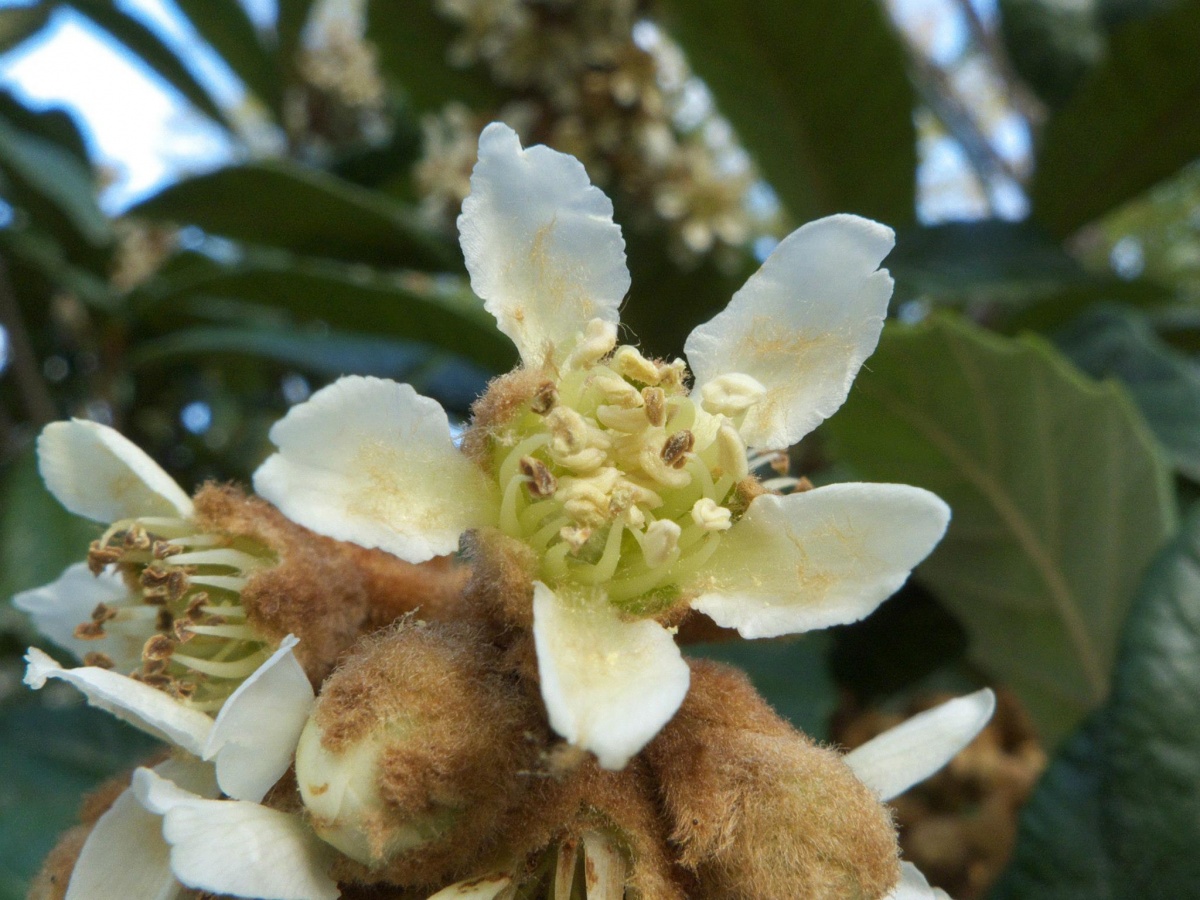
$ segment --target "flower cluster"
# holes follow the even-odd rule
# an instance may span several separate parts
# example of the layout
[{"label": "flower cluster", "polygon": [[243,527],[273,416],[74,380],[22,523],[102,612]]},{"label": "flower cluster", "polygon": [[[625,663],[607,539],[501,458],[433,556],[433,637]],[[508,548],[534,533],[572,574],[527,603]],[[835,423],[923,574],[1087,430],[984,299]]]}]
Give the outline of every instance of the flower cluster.
[{"label": "flower cluster", "polygon": [[716,115],[678,48],[648,20],[639,20],[638,4],[624,0],[587,0],[569,3],[534,0],[439,0],[438,10],[461,30],[451,50],[452,65],[484,64],[495,82],[513,90],[519,98],[481,117],[454,103],[424,121],[425,153],[416,173],[427,214],[443,220],[456,213],[467,194],[467,179],[477,135],[491,117],[511,124],[524,138],[535,137],[582,160],[601,183],[621,186],[647,220],[666,222],[674,253],[684,264],[715,251],[719,260],[736,258],[729,252],[774,229],[772,204],[757,206],[750,200],[757,176],[726,122]]},{"label": "flower cluster", "polygon": [[944,533],[950,512],[936,496],[912,486],[759,481],[758,464],[802,437],[839,407],[880,333],[892,282],[880,263],[893,243],[888,228],[848,215],[813,222],[786,238],[720,315],[691,333],[684,360],[659,360],[618,341],[618,308],[630,286],[612,206],[575,159],[539,146],[525,149],[506,125],[485,128],[459,228],[472,286],[521,354],[521,367],[491,383],[459,444],[443,409],[405,384],[346,376],[294,408],[270,432],[278,450],[254,475],[257,497],[210,484],[190,498],[139,449],[107,427],[79,421],[49,425],[38,442],[42,477],[65,507],[104,526],[85,558],[52,584],[17,597],[45,635],[84,663],[69,669],[35,648],[27,656],[30,687],[58,679],[174,748],[155,764],[138,769],[51,857],[34,896],[101,900],[198,892],[270,900],[395,895],[444,898],[935,897],[917,871],[899,862],[894,825],[882,802],[936,771],[980,732],[994,707],[990,690],[947,702],[844,755],[816,745],[774,714],[741,674],[712,663],[684,660],[677,643],[682,625],[699,620],[757,639],[859,620],[898,588]]}]

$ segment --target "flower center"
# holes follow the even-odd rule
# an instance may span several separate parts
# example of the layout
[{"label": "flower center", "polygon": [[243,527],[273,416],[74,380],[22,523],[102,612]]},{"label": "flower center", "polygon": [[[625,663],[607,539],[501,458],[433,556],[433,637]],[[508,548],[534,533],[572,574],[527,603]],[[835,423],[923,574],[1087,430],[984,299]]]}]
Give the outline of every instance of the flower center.
[{"label": "flower center", "polygon": [[[185,519],[149,517],[117,521],[89,548],[88,566],[95,575],[114,564],[130,590],[123,602],[98,604],[90,621],[77,626],[75,636],[81,639],[101,639],[111,634],[146,638],[141,655],[141,668],[130,676],[170,694],[194,708],[214,714],[245,679],[267,660],[275,648],[249,624],[240,594],[254,571],[274,565],[276,558],[268,548],[247,538],[197,532],[195,523]],[[112,661],[100,651],[86,656],[86,664],[112,667]]]},{"label": "flower center", "polygon": [[675,603],[680,585],[712,555],[735,516],[729,505],[735,486],[749,473],[745,446],[729,416],[709,412],[687,394],[685,366],[680,359],[668,364],[647,360],[632,346],[622,346],[611,354],[567,370],[555,381],[544,381],[527,408],[496,437],[494,467],[502,492],[500,530],[531,545],[541,559],[539,577],[550,584],[604,585],[609,600],[631,614],[652,615]]}]

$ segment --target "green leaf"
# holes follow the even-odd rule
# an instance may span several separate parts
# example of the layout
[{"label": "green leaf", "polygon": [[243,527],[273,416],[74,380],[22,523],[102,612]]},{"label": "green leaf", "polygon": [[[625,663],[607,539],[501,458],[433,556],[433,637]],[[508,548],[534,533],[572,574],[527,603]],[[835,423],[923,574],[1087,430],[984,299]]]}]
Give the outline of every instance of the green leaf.
[{"label": "green leaf", "polygon": [[83,166],[91,165],[84,138],[71,113],[64,108],[32,109],[24,105],[11,92],[0,90],[0,115],[16,127],[57,144],[70,152]]},{"label": "green leaf", "polygon": [[1060,105],[1071,96],[1080,81],[1102,58],[1106,45],[1106,35],[1101,23],[1097,0],[1066,3],[1049,0],[1000,0],[1002,32],[1006,49],[1016,71],[1042,100],[1053,106]]},{"label": "green leaf", "polygon": [[6,53],[37,33],[45,26],[53,10],[53,5],[44,2],[28,6],[13,7],[0,10],[0,54]]},{"label": "green leaf", "polygon": [[382,71],[405,95],[417,112],[438,111],[449,102],[461,103],[475,110],[495,112],[511,95],[498,86],[478,67],[463,69],[449,65],[450,47],[461,30],[434,12],[435,4],[426,0],[368,0],[366,37],[377,48]]},{"label": "green leaf", "polygon": [[871,0],[665,0],[666,25],[685,50],[690,64],[713,92],[718,110],[726,116],[791,215],[800,221],[839,211],[859,213],[895,225],[913,221],[916,161],[913,91],[907,78],[905,53],[881,4]]},{"label": "green leaf", "polygon": [[[62,247],[47,235],[31,227],[23,229],[0,229],[0,249],[9,254],[8,262],[17,261],[36,270],[51,286],[69,291],[90,305],[107,312],[114,312],[119,304],[118,295],[109,282],[94,273],[73,265],[64,253]],[[34,301],[33,297],[18,293],[18,299],[24,303]]]},{"label": "green leaf", "polygon": [[47,689],[59,706],[51,709],[48,698],[25,690],[0,706],[0,756],[4,761],[4,776],[0,781],[0,899],[13,900],[24,898],[28,883],[63,831],[78,823],[78,811],[83,795],[111,777],[146,759],[160,745],[102,711],[84,707],[70,692]]},{"label": "green leaf", "polygon": [[895,294],[898,301],[922,297],[949,304],[962,305],[977,302],[1002,302],[1025,301],[1049,294],[1065,284],[1087,283],[1093,280],[1059,244],[1030,224],[992,220],[912,227],[899,232],[895,249],[887,258],[887,266],[897,281]]},{"label": "green leaf", "polygon": [[1194,64],[1200,49],[1200,0],[1186,0],[1164,14],[1129,23],[1114,34],[1107,59],[1084,82],[1069,102],[1047,123],[1038,149],[1038,165],[1031,188],[1034,217],[1059,237],[1067,234],[1132,198],[1200,156],[1200,67]]},{"label": "green leaf", "polygon": [[203,113],[221,125],[228,125],[229,121],[207,90],[167,44],[150,28],[133,16],[127,14],[117,7],[113,0],[72,0],[69,4],[134,53],[139,59]]},{"label": "green leaf", "polygon": [[22,130],[0,118],[0,166],[17,186],[45,200],[63,215],[86,241],[96,246],[104,245],[111,240],[111,225],[97,204],[90,169],[69,151],[46,139]]},{"label": "green leaf", "polygon": [[1194,508],[1177,537],[1151,566],[1131,607],[1122,639],[1109,702],[1060,750],[1023,812],[1016,854],[995,896],[1000,900],[1034,897],[1056,900],[1171,900],[1200,894],[1200,859],[1194,851],[1200,839],[1200,508]]},{"label": "green leaf", "polygon": [[13,594],[53,581],[68,565],[84,560],[90,541],[98,537],[99,528],[92,523],[68,513],[44,487],[37,469],[36,456],[31,448],[10,465],[0,481],[0,631],[16,631],[28,638],[32,636],[26,616],[11,607],[9,601]]},{"label": "green leaf", "polygon": [[1155,435],[1167,450],[1176,468],[1194,480],[1200,480],[1200,366],[1170,347],[1158,336],[1145,316],[1123,307],[1110,306],[1094,309],[1055,336],[1055,341],[1080,369],[1095,378],[1115,378],[1126,386]]},{"label": "green leaf", "polygon": [[224,356],[251,356],[287,364],[309,372],[331,376],[355,374],[401,379],[430,357],[429,351],[411,343],[362,335],[330,334],[273,328],[208,327],[185,328],[132,346],[126,365],[133,370],[158,367],[200,357],[207,361]]},{"label": "green leaf", "polygon": [[837,705],[837,688],[829,677],[825,663],[829,645],[828,634],[817,632],[798,638],[755,641],[732,640],[725,642],[690,645],[684,648],[687,655],[715,660],[737,667],[748,674],[759,692],[779,714],[805,733],[817,740],[827,740],[829,719]]},{"label": "green leaf", "polygon": [[938,317],[917,327],[888,326],[878,350],[861,372],[845,408],[828,423],[843,460],[866,479],[918,484],[947,500],[955,514],[946,537],[918,574],[967,629],[974,660],[1018,692],[1048,743],[1054,744],[1106,697],[1121,621],[1143,569],[1175,526],[1175,512],[1169,472],[1148,429],[1124,391],[1114,383],[1097,384],[1084,377],[1042,339],[1005,339],[951,317]]},{"label": "green leaf", "polygon": [[321,172],[284,161],[271,161],[225,168],[176,183],[129,210],[131,216],[193,224],[206,231],[250,243],[324,257],[389,266],[433,270],[455,267],[456,251],[449,242],[423,228],[413,211],[383,196]]},{"label": "green leaf", "polygon": [[1156,562],[1130,612],[1113,684],[1110,706],[1111,727],[1106,732],[1107,773],[1101,796],[1106,841],[1110,851],[1117,896],[1124,898],[1174,898],[1200,895],[1200,756],[1200,510],[1190,515],[1174,545]]},{"label": "green leaf", "polygon": [[241,0],[175,0],[176,4],[196,29],[203,39],[215,49],[222,59],[242,81],[246,87],[278,115],[281,109],[282,95],[280,79],[273,59],[261,40],[255,25],[248,15]]},{"label": "green leaf", "polygon": [[214,301],[235,300],[286,311],[298,324],[319,321],[339,331],[358,332],[424,343],[462,355],[493,371],[506,371],[517,357],[511,342],[500,333],[479,300],[461,284],[441,285],[370,270],[365,267],[290,260],[254,260],[214,272],[202,270],[193,276],[185,273],[177,280],[161,279],[144,287],[133,300],[136,314],[159,334],[177,329],[191,320],[207,318]]},{"label": "green leaf", "polygon": [[1022,810],[1016,849],[1006,872],[991,894],[991,900],[1022,900],[1027,897],[1042,900],[1113,900],[1114,894],[1111,883],[1111,863],[1102,839],[1100,795],[1103,777],[1103,713],[1098,713],[1063,745]]}]

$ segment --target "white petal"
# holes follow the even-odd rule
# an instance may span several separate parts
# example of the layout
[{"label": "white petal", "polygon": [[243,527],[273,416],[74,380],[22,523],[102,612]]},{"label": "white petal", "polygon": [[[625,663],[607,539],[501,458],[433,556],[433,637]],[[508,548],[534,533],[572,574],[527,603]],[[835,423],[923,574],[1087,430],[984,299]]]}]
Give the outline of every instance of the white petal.
[{"label": "white petal", "polygon": [[131,678],[103,668],[89,666],[65,669],[45,653],[35,648],[29,648],[25,658],[28,663],[24,683],[35,689],[42,688],[48,678],[58,678],[71,684],[84,694],[89,704],[106,711],[152,735],[198,755],[213,726],[212,718],[203,713],[186,707],[163,692]]},{"label": "white petal", "polygon": [[205,759],[215,759],[218,781],[224,793],[236,799],[259,802],[290,767],[298,740],[314,703],[314,690],[292,651],[298,640],[289,634],[279,649],[229,697],[217,717],[202,754]]},{"label": "white petal", "polygon": [[427,900],[493,900],[506,888],[512,883],[511,875],[500,873],[477,878],[473,878],[458,882],[431,895]]},{"label": "white petal", "polygon": [[500,330],[514,341],[525,363],[539,366],[553,349],[566,347],[593,318],[615,325],[619,320],[619,305],[630,285],[621,230],[612,220],[612,202],[590,182],[583,166],[577,159],[540,145],[522,150],[517,134],[502,123],[492,123],[480,135],[478,160],[471,178],[471,189],[458,220],[460,240],[473,289],[497,320]]},{"label": "white petal", "polygon": [[889,800],[937,772],[973,740],[987,724],[994,712],[995,698],[992,691],[986,688],[969,695],[951,700],[913,717],[881,734],[847,754],[843,757],[857,777],[878,794],[882,800]]},{"label": "white petal", "polygon": [[883,900],[949,900],[948,895],[940,889],[932,888],[919,870],[912,863],[901,862],[901,880],[893,891],[886,896]]},{"label": "white petal", "polygon": [[39,632],[55,644],[81,659],[87,652],[98,651],[106,654],[113,660],[116,671],[127,672],[140,666],[142,645],[149,634],[139,637],[112,633],[96,640],[82,640],[74,636],[75,627],[91,620],[92,611],[101,603],[110,604],[127,599],[129,591],[120,575],[107,570],[95,577],[84,563],[76,563],[66,568],[56,581],[15,595],[11,600],[14,606],[31,616]]},{"label": "white petal", "polygon": [[670,634],[654,620],[623,621],[599,591],[556,594],[540,582],[535,582],[533,628],[543,697],[552,728],[571,743],[594,753],[603,768],[620,769],[649,742],[675,713],[686,694],[691,674]]},{"label": "white petal", "polygon": [[245,801],[201,799],[144,768],[135,771],[133,788],[146,808],[162,813],[162,833],[171,848],[170,863],[175,876],[189,887],[215,893],[264,900],[336,900],[341,894],[328,873],[333,851],[306,827],[302,818]]},{"label": "white petal", "polygon": [[255,490],[294,521],[324,535],[389,551],[411,563],[457,551],[459,535],[466,529],[492,523],[498,511],[495,490],[481,470],[454,447],[446,414],[435,401],[417,394],[411,386],[376,378],[349,376],[317,392],[308,402],[293,407],[271,430],[270,437],[280,450],[260,467],[254,477]]},{"label": "white petal", "polygon": [[[169,848],[161,833],[162,822],[160,816],[148,810],[140,803],[132,789],[127,789],[99,819],[87,839],[73,870],[65,900],[129,900],[134,897],[149,900],[173,900],[182,894],[183,889],[170,871]],[[193,759],[169,759],[154,768],[164,778],[182,782],[197,792],[215,796],[218,792],[212,776],[212,767]]]},{"label": "white petal", "polygon": [[904,485],[851,483],[826,486],[787,496],[761,495],[752,502],[745,515],[727,531],[696,587],[699,595],[691,604],[723,627],[736,628],[744,638],[761,638],[801,632],[855,621],[870,613],[905,582],[912,567],[924,559],[944,534],[951,513],[945,503],[929,491]]},{"label": "white petal", "polygon": [[886,226],[851,215],[836,215],[805,224],[782,241],[718,316],[693,330],[684,346],[699,397],[706,384],[723,375],[749,375],[767,389],[767,395],[748,412],[740,430],[748,446],[760,449],[781,449],[796,442],[841,406],[862,363],[876,348],[892,289],[892,278],[878,266],[894,244],[894,233]]},{"label": "white petal", "polygon": [[46,425],[37,441],[39,469],[48,488],[65,508],[73,513],[107,524],[131,517],[148,516],[190,517],[194,509],[190,498],[145,452],[112,428],[93,422],[75,419]]}]

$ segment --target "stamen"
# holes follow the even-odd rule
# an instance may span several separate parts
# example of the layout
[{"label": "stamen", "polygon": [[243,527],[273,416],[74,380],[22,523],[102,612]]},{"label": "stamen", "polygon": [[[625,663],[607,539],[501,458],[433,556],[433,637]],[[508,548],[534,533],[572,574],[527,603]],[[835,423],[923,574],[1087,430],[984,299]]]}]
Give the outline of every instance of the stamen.
[{"label": "stamen", "polygon": [[530,495],[541,500],[553,496],[557,488],[557,480],[544,463],[533,457],[523,457],[519,464],[522,474],[530,480],[527,485]]},{"label": "stamen", "polygon": [[657,387],[647,387],[642,392],[642,396],[646,419],[652,427],[662,427],[666,421],[666,397],[664,391]]},{"label": "stamen", "polygon": [[614,352],[612,363],[618,373],[626,379],[650,386],[657,385],[661,377],[659,369],[654,363],[647,359],[635,348],[629,345],[623,345]]},{"label": "stamen", "polygon": [[671,435],[664,444],[661,453],[662,461],[673,468],[680,469],[686,464],[686,455],[691,452],[695,442],[693,432],[685,429]]},{"label": "stamen", "polygon": [[550,412],[558,402],[558,392],[554,382],[546,381],[539,386],[530,404],[531,411],[538,415],[544,416]]},{"label": "stamen", "polygon": [[719,506],[715,501],[708,497],[703,497],[694,504],[691,514],[693,521],[706,531],[724,531],[730,529],[732,513],[729,509]]},{"label": "stamen", "polygon": [[641,545],[646,564],[653,570],[665,564],[678,549],[679,538],[682,530],[678,524],[670,520],[662,519],[652,523],[645,531]]},{"label": "stamen", "polygon": [[254,673],[267,658],[269,654],[260,650],[242,659],[231,662],[219,662],[177,653],[173,656],[173,661],[202,673],[216,677],[227,679],[244,679]]},{"label": "stamen", "polygon": [[768,390],[759,382],[747,374],[731,373],[720,376],[705,384],[700,391],[704,408],[710,412],[735,418],[765,397]]},{"label": "stamen", "polygon": [[112,658],[103,652],[91,651],[83,655],[83,662],[85,666],[90,666],[113,670],[115,664]]}]

